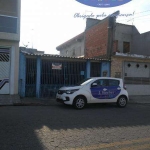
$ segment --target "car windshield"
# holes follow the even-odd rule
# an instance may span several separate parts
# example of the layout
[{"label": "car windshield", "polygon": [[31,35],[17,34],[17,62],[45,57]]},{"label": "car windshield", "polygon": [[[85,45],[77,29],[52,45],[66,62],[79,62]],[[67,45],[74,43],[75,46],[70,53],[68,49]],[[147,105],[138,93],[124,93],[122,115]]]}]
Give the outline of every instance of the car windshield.
[{"label": "car windshield", "polygon": [[75,86],[79,86],[84,85],[88,83],[94,79],[91,78],[87,78],[83,80],[82,80],[76,84],[75,85]]}]

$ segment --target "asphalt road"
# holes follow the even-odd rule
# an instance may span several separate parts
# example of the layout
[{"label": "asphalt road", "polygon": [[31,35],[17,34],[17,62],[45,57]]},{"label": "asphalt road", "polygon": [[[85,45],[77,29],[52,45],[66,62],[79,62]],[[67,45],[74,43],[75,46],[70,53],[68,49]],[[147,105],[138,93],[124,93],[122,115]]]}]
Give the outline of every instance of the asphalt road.
[{"label": "asphalt road", "polygon": [[125,108],[119,108],[114,105],[107,105],[101,104],[95,105],[91,105],[86,108],[82,110],[76,110],[69,106],[59,104],[54,106],[0,106],[0,150],[58,150],[114,150],[150,150],[150,104],[130,104]]}]

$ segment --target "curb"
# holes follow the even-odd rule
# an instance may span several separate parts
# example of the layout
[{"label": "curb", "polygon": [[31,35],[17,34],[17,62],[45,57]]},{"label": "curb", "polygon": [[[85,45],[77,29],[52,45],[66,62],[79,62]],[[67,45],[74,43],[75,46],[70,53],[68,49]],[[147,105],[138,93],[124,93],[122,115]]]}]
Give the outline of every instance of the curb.
[{"label": "curb", "polygon": [[32,103],[17,103],[12,105],[15,106],[54,106],[56,104],[48,104],[38,103],[34,103],[30,102]]},{"label": "curb", "polygon": [[150,104],[150,102],[127,102],[130,104]]},{"label": "curb", "polygon": [[[34,103],[30,102],[28,103],[16,103],[12,105],[15,106],[55,106],[59,104],[60,103],[57,104],[53,104],[55,103],[51,104],[46,104],[38,102],[36,103],[35,101]],[[150,102],[141,102],[129,101],[128,104],[142,104],[147,105],[145,104],[150,104]],[[7,104],[7,106],[8,106],[8,105]]]},{"label": "curb", "polygon": [[46,106],[45,104],[37,103],[16,103],[18,104],[13,104],[13,106],[41,106],[45,105]]}]

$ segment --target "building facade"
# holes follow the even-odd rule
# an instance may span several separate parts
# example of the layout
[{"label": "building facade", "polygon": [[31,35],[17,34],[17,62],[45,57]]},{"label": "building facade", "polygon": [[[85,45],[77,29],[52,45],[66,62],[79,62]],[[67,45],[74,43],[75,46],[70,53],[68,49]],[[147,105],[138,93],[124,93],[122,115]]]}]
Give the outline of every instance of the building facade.
[{"label": "building facade", "polygon": [[0,29],[0,104],[12,104],[16,97],[17,100],[18,98],[18,88],[19,60],[19,51],[20,31],[20,17],[21,1],[19,0],[1,0],[0,3]]},{"label": "building facade", "polygon": [[[114,17],[107,17],[106,19],[100,20],[88,18],[86,22],[86,28],[84,32],[73,38],[67,41],[56,48],[60,53],[61,56],[75,56],[80,57],[78,56],[91,57],[108,57],[112,56],[116,52],[134,54],[150,56],[149,46],[150,48],[150,32],[148,32],[140,34],[136,27],[133,25],[129,25],[118,23],[116,23],[116,18]],[[79,50],[77,49],[81,49],[81,53],[77,51]]]},{"label": "building facade", "polygon": [[[107,56],[105,57],[110,57],[116,53],[117,52],[129,54],[136,54],[141,55],[150,56],[150,50],[149,52],[150,42],[150,32],[148,32],[140,34],[136,27],[132,25],[128,25],[119,23],[116,23],[115,18],[110,17],[100,21],[98,23],[94,24],[89,28],[88,27],[85,31],[85,57],[101,57]],[[89,19],[86,21],[91,22],[92,19]]]},{"label": "building facade", "polygon": [[[140,34],[135,26],[118,23],[116,23],[116,19],[115,15],[112,15],[102,20],[91,19],[91,18],[87,19],[86,24],[86,28],[84,32],[84,57],[87,58],[104,58],[111,59],[111,69],[110,74],[112,77],[123,78],[128,87],[129,93],[131,95],[149,95],[149,93],[147,89],[150,89],[150,68],[149,64],[150,58],[149,59],[150,53],[150,49],[149,51],[150,43],[150,32],[145,32],[147,33]],[[108,74],[106,70],[103,70],[102,75],[103,76],[107,76]],[[139,90],[141,89],[142,86],[142,89],[140,93]]]},{"label": "building facade", "polygon": [[149,90],[150,92],[150,57],[142,55],[126,54],[120,53],[116,53],[116,55],[112,56],[111,61],[111,76],[114,77],[120,77],[124,79],[124,83],[126,84],[129,95],[150,95]]}]

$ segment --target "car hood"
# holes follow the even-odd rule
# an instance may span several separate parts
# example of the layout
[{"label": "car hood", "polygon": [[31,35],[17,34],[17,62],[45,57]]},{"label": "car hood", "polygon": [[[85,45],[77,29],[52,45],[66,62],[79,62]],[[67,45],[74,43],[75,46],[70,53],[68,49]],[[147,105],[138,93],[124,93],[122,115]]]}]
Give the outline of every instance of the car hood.
[{"label": "car hood", "polygon": [[58,90],[70,90],[79,89],[83,87],[81,86],[65,86],[67,87],[62,87]]}]

